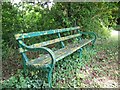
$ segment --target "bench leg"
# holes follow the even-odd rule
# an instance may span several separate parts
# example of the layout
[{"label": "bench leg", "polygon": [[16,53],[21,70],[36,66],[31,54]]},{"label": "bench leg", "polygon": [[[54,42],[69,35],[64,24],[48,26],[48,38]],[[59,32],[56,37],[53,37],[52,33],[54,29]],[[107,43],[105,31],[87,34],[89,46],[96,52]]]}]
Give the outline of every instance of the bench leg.
[{"label": "bench leg", "polygon": [[92,43],[92,49],[94,46],[94,42],[90,42]]},{"label": "bench leg", "polygon": [[83,65],[82,60],[82,48],[80,48],[79,51],[79,55],[80,63],[80,67],[82,67],[82,63]]},{"label": "bench leg", "polygon": [[48,82],[50,89],[52,86],[52,73],[53,69],[51,68],[49,68],[48,75]]},{"label": "bench leg", "polygon": [[94,47],[94,44],[96,40],[95,38],[92,42],[92,47]]},{"label": "bench leg", "polygon": [[82,48],[80,48],[79,51],[79,56],[81,60],[82,57]]},{"label": "bench leg", "polygon": [[25,61],[23,61],[23,73],[26,77],[26,71],[27,73]]}]

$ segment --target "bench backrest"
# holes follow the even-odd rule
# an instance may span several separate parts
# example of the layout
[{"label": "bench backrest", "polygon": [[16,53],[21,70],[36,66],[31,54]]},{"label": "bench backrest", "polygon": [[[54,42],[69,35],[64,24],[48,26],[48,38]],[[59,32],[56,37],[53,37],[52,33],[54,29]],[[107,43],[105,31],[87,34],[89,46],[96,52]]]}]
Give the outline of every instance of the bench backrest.
[{"label": "bench backrest", "polygon": [[19,34],[15,34],[15,37],[19,44],[20,48],[18,49],[20,49],[20,53],[28,51],[26,50],[21,47],[23,43],[24,44],[23,40],[22,42],[22,39],[29,38],[33,37],[46,35],[58,33],[59,38],[53,39],[54,40],[49,40],[44,42],[38,43],[31,45],[29,46],[32,47],[40,47],[45,46],[51,44],[58,43],[56,42],[61,42],[62,46],[63,47],[64,47],[64,43],[61,41],[63,41],[73,38],[81,36],[81,34],[79,33],[67,36],[63,37],[61,37],[60,33],[66,32],[69,31],[78,30],[81,28],[79,27],[71,27],[71,28],[57,29],[53,30],[49,30],[36,32],[27,33]]}]

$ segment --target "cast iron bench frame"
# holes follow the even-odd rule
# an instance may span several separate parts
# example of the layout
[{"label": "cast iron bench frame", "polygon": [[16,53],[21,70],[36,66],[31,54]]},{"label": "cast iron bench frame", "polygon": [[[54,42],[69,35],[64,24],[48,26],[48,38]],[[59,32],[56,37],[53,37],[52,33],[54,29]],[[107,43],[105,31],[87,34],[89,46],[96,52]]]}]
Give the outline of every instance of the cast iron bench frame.
[{"label": "cast iron bench frame", "polygon": [[[42,31],[34,32],[19,34],[15,34],[15,37],[17,41],[19,46],[19,50],[22,56],[23,60],[24,73],[26,70],[26,66],[30,66],[29,65],[31,66],[33,63],[33,66],[36,66],[33,61],[31,64],[25,52],[30,51],[36,51],[43,50],[45,51],[50,55],[51,59],[52,59],[50,64],[46,64],[44,63],[48,63],[46,61],[42,64],[45,64],[42,66],[42,65],[39,66],[38,64],[38,67],[42,67],[41,66],[47,68],[48,70],[48,83],[50,88],[52,85],[52,80],[51,82],[52,77],[52,73],[55,63],[60,60],[73,53],[78,50],[80,50],[80,56],[82,52],[82,47],[83,47],[92,42],[92,44],[93,46],[96,40],[96,34],[93,32],[82,32],[80,31],[80,27],[69,27],[71,28],[66,28],[60,29],[50,30]],[[86,41],[80,45],[79,44],[77,48],[77,45],[72,52],[72,49],[71,52],[66,54],[67,55],[62,55],[61,53],[61,55],[57,60],[55,53],[56,52],[54,52],[49,48],[44,46],[51,44],[58,43],[59,41],[62,45],[62,49],[64,50],[65,48],[67,51],[66,47],[68,46],[65,46],[63,41],[73,38],[77,38],[80,37],[80,41],[81,41],[85,40],[81,38],[82,33],[83,34],[87,35],[91,35],[93,36],[92,39],[91,39],[87,41]],[[59,38],[53,40],[47,41],[40,43],[39,43],[32,45],[29,46],[24,43],[22,39],[34,37],[39,36],[54,34],[55,34],[57,33]],[[78,34],[66,36],[65,37],[61,37],[60,33],[73,31],[76,30],[77,30]],[[59,53],[59,49],[58,52],[56,53]],[[69,45],[69,47],[68,50],[70,47]]]}]

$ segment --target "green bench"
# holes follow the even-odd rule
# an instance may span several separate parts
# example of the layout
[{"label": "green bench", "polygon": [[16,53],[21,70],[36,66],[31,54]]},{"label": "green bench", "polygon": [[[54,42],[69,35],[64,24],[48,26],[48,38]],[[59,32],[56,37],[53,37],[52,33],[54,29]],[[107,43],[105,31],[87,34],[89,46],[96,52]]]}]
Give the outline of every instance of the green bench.
[{"label": "green bench", "polygon": [[[82,48],[83,47],[87,45],[87,44],[92,43],[93,46],[96,39],[96,35],[92,32],[82,32],[80,31],[80,27],[69,27],[71,28],[66,28],[60,29],[50,30],[34,32],[19,34],[15,34],[15,37],[17,41],[19,46],[19,50],[22,56],[23,60],[24,71],[26,70],[26,66],[31,66],[39,69],[39,67],[42,67],[48,69],[48,83],[50,88],[52,85],[52,80],[51,82],[52,76],[52,72],[56,62],[63,59],[64,58],[69,55],[79,50],[79,52],[81,56]],[[24,39],[29,38],[40,36],[44,37],[45,36],[47,35],[58,35],[58,38],[42,42],[33,44],[34,45],[27,45],[24,41]],[[26,54],[26,52],[36,51],[40,51],[41,50],[46,52],[48,53],[45,53],[42,57],[38,57],[35,59],[30,60]],[[51,49],[46,46],[48,46],[52,44],[56,44],[54,43],[61,43],[58,45],[60,45],[63,47],[59,49],[54,51]],[[66,45],[65,44],[64,42],[70,40],[72,40],[75,39],[77,40],[77,43],[70,43]],[[91,39],[84,39],[83,40],[82,35],[90,35]],[[68,32],[71,34],[64,36],[60,36],[64,33],[66,33]]]}]

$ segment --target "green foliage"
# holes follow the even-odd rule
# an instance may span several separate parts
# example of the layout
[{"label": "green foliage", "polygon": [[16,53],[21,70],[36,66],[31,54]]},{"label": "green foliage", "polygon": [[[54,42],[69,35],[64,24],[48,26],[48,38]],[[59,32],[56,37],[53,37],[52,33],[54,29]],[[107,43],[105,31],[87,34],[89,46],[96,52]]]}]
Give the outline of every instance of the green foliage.
[{"label": "green foliage", "polygon": [[15,42],[12,41],[15,40],[13,36],[15,31],[17,31],[15,27],[15,25],[17,22],[17,11],[18,9],[12,6],[12,4],[7,2],[3,2],[2,5],[2,29],[3,33],[2,36],[3,42],[5,42],[10,45]]},{"label": "green foliage", "polygon": [[[94,2],[96,3],[91,3],[85,2],[87,3],[57,3],[55,6],[57,7],[56,11],[56,15],[60,17],[62,17],[57,19],[62,22],[61,24],[65,24],[60,26],[65,27],[67,27],[76,25],[80,26],[82,31],[92,31],[96,32],[99,37],[103,36],[106,37],[106,35],[109,36],[109,33],[108,26],[114,26],[115,22],[116,24],[116,19],[118,15],[118,11],[117,11],[118,9],[117,5],[119,4],[115,3],[108,3],[102,2],[98,3]],[[115,12],[116,10],[116,13],[113,14],[113,12]],[[63,20],[60,20],[58,19],[62,19]],[[105,28],[107,29],[106,31]],[[104,29],[105,31],[104,33]]]},{"label": "green foliage", "polygon": [[3,54],[2,59],[5,60],[12,58],[11,57],[11,56],[14,57],[14,55],[16,51],[16,50],[12,48],[12,45],[10,46],[4,42],[2,42],[2,49],[3,47],[2,56]]},{"label": "green foliage", "polygon": [[[2,84],[2,88],[41,88],[42,82],[41,80],[32,79],[32,75],[31,77],[26,76],[28,77],[24,77],[23,73],[22,75],[23,71],[18,72],[20,71],[18,71],[16,75],[13,76],[7,80],[5,80]],[[33,75],[33,77],[34,77],[34,76]]]}]

